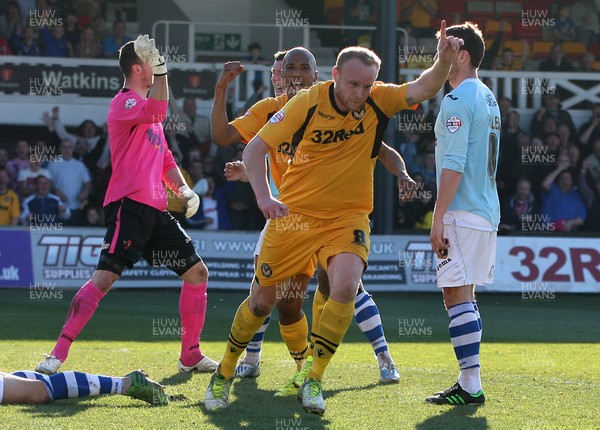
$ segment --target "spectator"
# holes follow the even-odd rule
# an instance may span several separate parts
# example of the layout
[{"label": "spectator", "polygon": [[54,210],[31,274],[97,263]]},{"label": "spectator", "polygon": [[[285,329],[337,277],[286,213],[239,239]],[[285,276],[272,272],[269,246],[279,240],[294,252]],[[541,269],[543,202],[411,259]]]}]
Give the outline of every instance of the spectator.
[{"label": "spectator", "polygon": [[10,1],[7,5],[4,13],[0,17],[0,38],[6,39],[9,43],[13,43],[18,38],[22,35],[24,27],[24,20],[21,15],[21,10],[17,1]]},{"label": "spectator", "polygon": [[431,26],[430,23],[431,18],[437,16],[437,2],[433,0],[407,0],[402,2],[401,16],[403,20],[409,20],[414,30],[414,34],[416,38],[430,38],[434,37],[434,31]]},{"label": "spectator", "polygon": [[[559,124],[565,124],[569,127],[571,134],[575,135],[575,126],[571,116],[568,111],[561,108],[560,103],[560,97],[557,91],[554,91],[546,96],[543,101],[543,105],[533,116],[530,128],[530,134],[535,135],[540,135],[557,132],[557,128]],[[545,120],[549,117],[554,118],[554,124],[545,123]]]},{"label": "spectator", "polygon": [[205,195],[208,190],[208,181],[204,171],[204,164],[199,161],[192,161],[190,164],[190,170],[191,182],[187,182],[190,184],[193,184],[193,191],[201,197]]},{"label": "spectator", "polygon": [[574,138],[570,128],[567,124],[562,123],[557,126],[557,132],[560,142],[559,146],[560,150],[568,150],[569,146],[573,144],[577,144],[577,142]]},{"label": "spectator", "polygon": [[558,15],[555,20],[554,31],[554,40],[557,42],[571,42],[575,41],[576,37],[576,33],[575,26],[573,22],[570,17],[571,12],[568,4],[563,4],[558,7]]},{"label": "spectator", "polygon": [[19,199],[16,193],[8,187],[10,180],[8,172],[5,168],[0,168],[0,226],[15,226],[18,222],[20,214],[20,206]]},{"label": "spectator", "polygon": [[[375,6],[372,0],[346,0],[344,3],[344,8],[343,12],[344,16],[344,25],[349,26],[371,26],[375,17]],[[371,31],[367,30],[346,30],[349,45],[358,45],[367,47],[371,47]]]},{"label": "spectator", "polygon": [[36,154],[30,157],[29,167],[20,171],[17,180],[18,188],[17,190],[21,199],[22,200],[35,192],[35,182],[38,176],[44,176],[52,181],[52,177],[49,171],[45,168],[41,167],[41,157]]},{"label": "spectator", "polygon": [[47,28],[42,28],[40,31],[40,38],[44,55],[48,57],[59,57],[63,58],[72,57],[73,55],[72,47],[65,35],[65,28],[62,26],[56,26],[51,30]]},{"label": "spectator", "polygon": [[101,45],[97,39],[94,31],[92,27],[86,26],[81,33],[81,38],[78,45],[77,49],[75,51],[75,56],[81,58],[98,58],[102,57],[102,49]]},{"label": "spectator", "polygon": [[407,199],[399,199],[398,214],[398,222],[401,228],[410,228],[429,229],[431,226],[431,215],[434,207],[435,201],[434,190],[425,184],[423,175],[419,173],[415,173],[411,176],[417,185],[415,191],[405,191]]},{"label": "spectator", "polygon": [[256,103],[264,98],[264,92],[268,90],[267,86],[263,82],[263,81],[259,79],[255,79],[252,84],[253,86],[253,93],[248,99],[245,104],[243,108],[246,111]]},{"label": "spectator", "polygon": [[6,168],[9,174],[10,180],[11,180],[10,185],[13,190],[17,190],[18,175],[20,171],[28,168],[30,160],[30,147],[27,141],[21,140],[17,142],[15,151],[16,157],[8,161]]},{"label": "spectator", "polygon": [[49,132],[54,133],[57,141],[69,140],[75,146],[79,143],[84,143],[87,149],[87,154],[92,154],[96,163],[96,167],[103,169],[107,167],[110,161],[109,145],[107,143],[106,134],[103,135],[95,122],[89,119],[83,121],[77,128],[77,134],[72,134],[67,132],[60,118],[60,111],[58,106],[54,106],[50,115],[44,112],[43,120],[47,127]]},{"label": "spectator", "polygon": [[509,112],[513,109],[512,102],[512,101],[509,97],[503,96],[498,98],[498,100],[497,100],[501,115],[501,124],[503,124],[508,121],[508,116]]},{"label": "spectator", "polygon": [[510,48],[504,48],[502,52],[502,56],[500,61],[495,68],[496,70],[509,71],[517,71],[522,70],[523,66],[522,61],[515,58],[514,51]]},{"label": "spectator", "polygon": [[180,146],[180,150],[185,154],[191,147],[200,147],[203,155],[215,155],[217,147],[211,144],[210,118],[197,114],[197,108],[196,99],[192,97],[185,98],[183,102],[183,109],[178,106],[172,94],[169,100],[169,104],[175,123],[182,124],[185,130],[178,129],[177,134],[177,140]]},{"label": "spectator", "polygon": [[20,218],[22,224],[40,228],[55,225],[61,220],[67,220],[71,215],[69,208],[61,202],[59,197],[50,193],[52,182],[47,178],[41,175],[35,180],[36,192],[23,201],[23,211]]},{"label": "spectator", "polygon": [[[579,140],[581,144],[586,146],[600,137],[600,103],[594,103],[592,110],[592,115],[590,119],[580,127],[579,134]],[[588,151],[583,151],[589,153],[589,149]]]},{"label": "spectator", "polygon": [[81,36],[76,15],[73,13],[67,13],[64,20],[65,32],[65,37],[70,44],[72,48],[73,53],[77,52],[80,42]]},{"label": "spectator", "polygon": [[526,178],[521,178],[517,181],[515,193],[507,199],[501,207],[501,222],[498,230],[507,232],[514,231],[523,231],[523,222],[530,217],[539,213],[539,208],[535,199],[530,181]]},{"label": "spectator", "polygon": [[0,56],[5,55],[13,55],[12,49],[11,49],[9,44],[7,40],[1,37],[0,38]]},{"label": "spectator", "polygon": [[23,56],[40,56],[40,49],[36,41],[36,36],[34,30],[30,27],[26,27],[23,32],[22,36],[18,38],[15,44],[15,48],[18,55]]},{"label": "spectator", "polygon": [[591,179],[591,175],[588,175],[589,164],[584,160],[579,177],[579,188],[587,209],[587,215],[586,220],[581,230],[600,232],[600,176],[593,182],[594,186],[590,187],[589,183]]},{"label": "spectator", "polygon": [[89,204],[84,208],[84,214],[82,226],[89,227],[103,227],[103,224],[101,220],[99,208],[93,205]]},{"label": "spectator", "polygon": [[40,0],[18,0],[18,4],[19,4],[22,17],[25,20],[29,19],[31,10],[32,11],[41,9],[45,7],[47,8],[47,2]]},{"label": "spectator", "polygon": [[572,63],[564,57],[564,50],[560,44],[554,44],[551,49],[550,57],[540,63],[539,68],[540,71],[552,71],[569,72],[574,70]]},{"label": "spectator", "polygon": [[208,187],[207,191],[203,197],[202,195],[202,206],[203,208],[202,215],[204,219],[204,230],[219,230],[219,216],[217,208],[217,201],[213,197],[215,189],[215,182],[214,177],[208,177],[207,180]]},{"label": "spectator", "polygon": [[101,15],[96,15],[93,21],[92,27],[96,36],[98,42],[102,45],[105,39],[109,36],[110,32],[106,25],[106,19]]},{"label": "spectator", "polygon": [[[249,44],[247,48],[249,55],[243,58],[242,61],[245,63],[250,64],[271,65],[270,61],[265,58],[261,53],[262,49],[259,43],[254,42]],[[259,80],[264,83],[263,72],[257,69],[254,73],[254,80]]]},{"label": "spectator", "polygon": [[[578,71],[583,72],[592,73],[597,71],[595,64],[596,60],[594,53],[590,52],[586,52],[583,56]],[[596,83],[594,80],[594,84]]]},{"label": "spectator", "polygon": [[568,169],[572,176],[575,185],[579,183],[579,177],[581,169],[581,164],[580,152],[579,147],[575,144],[570,144],[565,151],[563,152],[567,154],[569,161],[569,167]]},{"label": "spectator", "polygon": [[425,185],[436,192],[437,188],[436,179],[435,152],[429,151],[425,153],[423,167],[415,169],[417,174],[418,172],[423,176]]},{"label": "spectator", "polygon": [[577,36],[577,41],[584,43],[587,46],[600,42],[600,24],[597,10],[593,0],[578,0],[573,5],[571,11],[571,15],[576,28]]},{"label": "spectator", "polygon": [[[8,156],[8,151],[4,148],[0,148],[0,169],[6,169],[8,164],[9,159]],[[10,176],[9,174],[9,178],[10,180]]]},{"label": "spectator", "polygon": [[52,176],[56,193],[71,211],[71,224],[76,225],[81,222],[82,213],[81,209],[87,204],[88,197],[91,190],[91,179],[88,170],[82,162],[73,158],[74,146],[70,140],[63,140],[58,150],[63,159],[50,163],[48,169]]},{"label": "spectator", "polygon": [[585,158],[584,162],[586,163],[588,172],[591,176],[593,183],[600,177],[600,138],[596,138],[592,143],[592,153]]},{"label": "spectator", "polygon": [[103,56],[107,58],[117,58],[119,49],[126,43],[134,39],[126,35],[126,25],[125,21],[120,20],[116,20],[113,25],[113,34],[107,36],[103,42],[102,46]]},{"label": "spectator", "polygon": [[568,156],[566,159],[560,157],[556,167],[542,182],[542,202],[541,214],[548,216],[550,222],[554,223],[555,231],[574,231],[585,222],[586,216],[586,209],[580,194],[574,188],[573,178],[568,170],[569,164]]}]

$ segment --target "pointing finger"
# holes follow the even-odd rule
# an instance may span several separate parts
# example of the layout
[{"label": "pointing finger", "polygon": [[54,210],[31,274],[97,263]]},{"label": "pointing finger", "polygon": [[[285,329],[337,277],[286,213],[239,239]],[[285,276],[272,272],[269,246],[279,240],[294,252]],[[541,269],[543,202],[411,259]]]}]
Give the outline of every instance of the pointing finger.
[{"label": "pointing finger", "polygon": [[444,41],[445,39],[446,41],[446,24],[445,20],[442,20],[440,24],[440,40]]}]

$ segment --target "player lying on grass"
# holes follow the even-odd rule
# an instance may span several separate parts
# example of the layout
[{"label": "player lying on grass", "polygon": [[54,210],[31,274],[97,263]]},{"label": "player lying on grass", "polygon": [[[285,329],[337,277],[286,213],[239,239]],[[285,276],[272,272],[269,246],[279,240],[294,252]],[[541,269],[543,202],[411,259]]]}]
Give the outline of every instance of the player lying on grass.
[{"label": "player lying on grass", "polygon": [[[227,124],[225,104],[226,88],[244,69],[239,62],[226,63],[216,85],[212,116],[212,133],[214,142],[222,146],[241,141],[248,142],[273,115],[280,109],[301,89],[309,88],[318,81],[318,74],[315,59],[309,51],[303,48],[295,48],[286,53],[284,62],[276,61],[272,70],[272,82],[276,93],[283,91],[278,97],[265,99],[255,104],[241,117]],[[312,348],[306,352],[307,323],[302,308],[304,293],[314,272],[314,264],[304,274],[294,277],[290,284],[291,292],[277,301],[282,336],[292,356],[297,361],[297,372],[278,394],[295,395],[308,369],[302,362],[305,358],[312,356]],[[400,377],[395,364],[389,352],[377,306],[362,285],[355,301],[355,319],[373,346],[380,369],[380,383],[397,383]],[[236,375],[240,377],[257,377],[260,373],[260,355],[265,332],[270,320],[269,316],[248,345],[245,356],[236,369]],[[291,135],[289,141],[283,142],[268,155],[269,179],[274,195],[278,195],[277,188],[293,154],[292,139]],[[401,156],[394,150],[386,145],[382,145],[379,158],[387,169],[398,176],[399,186],[413,181],[407,173]],[[329,292],[327,274],[318,267],[319,289],[313,302],[313,317],[311,333],[311,346],[314,345],[314,335],[321,310],[327,300]],[[226,164],[225,175],[228,180],[247,180],[242,163],[235,162]],[[287,340],[291,331],[296,331],[297,346]],[[255,250],[255,264],[259,254],[263,229]]]},{"label": "player lying on grass", "polygon": [[50,376],[30,371],[18,371],[11,374],[0,372],[0,404],[42,404],[62,399],[95,396],[102,394],[120,394],[144,401],[153,405],[168,405],[168,399],[161,385],[150,379],[141,370],[136,370],[122,377],[115,377],[70,371],[58,373]]}]

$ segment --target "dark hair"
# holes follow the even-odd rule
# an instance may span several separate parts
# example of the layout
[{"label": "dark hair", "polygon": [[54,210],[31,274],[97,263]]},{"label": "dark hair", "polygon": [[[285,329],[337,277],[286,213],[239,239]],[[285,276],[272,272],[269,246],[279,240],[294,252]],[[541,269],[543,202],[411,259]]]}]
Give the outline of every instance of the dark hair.
[{"label": "dark hair", "polygon": [[281,61],[285,58],[284,57],[288,51],[286,50],[279,50],[281,51],[277,51],[274,55],[274,61]]},{"label": "dark hair", "polygon": [[142,64],[142,61],[137,55],[134,48],[134,41],[130,41],[121,47],[119,51],[119,67],[126,79],[130,76],[131,72],[131,67],[136,64]]},{"label": "dark hair", "polygon": [[[464,43],[460,48],[460,50],[464,50],[469,53],[471,65],[476,69],[479,68],[485,52],[485,44],[481,31],[475,23],[470,22],[466,22],[463,24],[456,25],[446,28],[446,34],[452,36],[463,39]],[[435,37],[439,38],[440,34],[438,30]]]},{"label": "dark hair", "polygon": [[87,123],[91,123],[93,126],[97,135],[98,131],[98,128],[94,121],[89,119],[86,119],[80,124],[77,130],[79,135],[83,135],[83,131],[84,127]]},{"label": "dark hair", "polygon": [[259,43],[255,42],[251,43],[250,43],[247,48],[248,52],[253,51],[251,50],[257,49],[261,50],[261,45]]}]

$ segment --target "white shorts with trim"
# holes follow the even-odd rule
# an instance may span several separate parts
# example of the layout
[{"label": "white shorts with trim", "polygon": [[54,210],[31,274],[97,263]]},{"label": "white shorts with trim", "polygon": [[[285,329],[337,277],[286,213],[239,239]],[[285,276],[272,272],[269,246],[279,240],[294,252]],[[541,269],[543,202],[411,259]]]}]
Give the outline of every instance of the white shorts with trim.
[{"label": "white shorts with trim", "polygon": [[265,226],[264,227],[260,234],[255,246],[254,255],[255,257],[260,255],[260,251],[265,233],[268,226],[270,220],[266,220]]},{"label": "white shorts with trim", "polygon": [[444,224],[444,236],[449,242],[448,255],[446,259],[437,259],[436,265],[437,277],[437,286],[441,288],[488,284],[493,283],[494,275],[496,252],[497,232],[480,230],[459,226],[454,218],[447,225],[445,217]]}]

